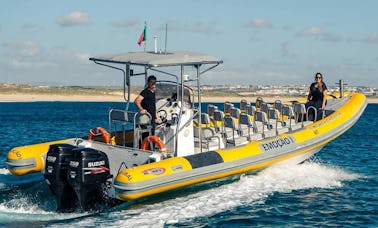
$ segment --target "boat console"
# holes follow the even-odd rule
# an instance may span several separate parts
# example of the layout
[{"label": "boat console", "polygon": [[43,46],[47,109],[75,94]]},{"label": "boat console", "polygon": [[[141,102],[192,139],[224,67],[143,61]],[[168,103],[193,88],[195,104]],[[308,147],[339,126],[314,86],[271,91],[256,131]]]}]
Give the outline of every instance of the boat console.
[{"label": "boat console", "polygon": [[166,147],[167,153],[176,156],[181,156],[190,155],[194,153],[193,135],[193,110],[184,105],[182,105],[181,101],[176,101],[168,99],[162,99],[157,102],[157,111],[161,116],[163,123],[155,127],[155,133],[164,143]]}]

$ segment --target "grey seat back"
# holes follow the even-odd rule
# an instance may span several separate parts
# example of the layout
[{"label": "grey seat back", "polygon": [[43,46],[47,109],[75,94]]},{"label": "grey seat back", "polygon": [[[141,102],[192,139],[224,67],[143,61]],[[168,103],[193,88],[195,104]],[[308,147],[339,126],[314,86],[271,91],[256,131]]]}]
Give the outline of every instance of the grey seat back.
[{"label": "grey seat back", "polygon": [[295,103],[294,105],[294,109],[295,119],[297,123],[300,121],[302,122],[302,126],[303,124],[304,118],[306,114],[306,109],[305,104],[301,103]]},{"label": "grey seat back", "polygon": [[[263,138],[265,138],[265,126],[268,125],[268,121],[267,114],[265,112],[261,111],[260,112],[259,110],[255,112],[254,120],[254,124],[256,127],[257,131],[261,133]],[[261,123],[262,127],[261,131],[258,129],[257,124],[257,123]]]},{"label": "grey seat back", "polygon": [[211,122],[210,117],[208,113],[201,113],[201,123],[206,125],[206,127],[209,127]]},{"label": "grey seat back", "polygon": [[217,110],[215,110],[214,113],[214,123],[216,132],[220,132],[223,133],[224,129],[223,131],[223,126],[224,116],[225,116],[223,111]]},{"label": "grey seat back", "polygon": [[217,106],[210,104],[209,104],[207,108],[208,109],[207,112],[209,114],[210,118],[214,118],[214,111],[217,110]]},{"label": "grey seat back", "polygon": [[147,112],[147,113],[142,114],[138,112],[138,113],[135,114],[134,118],[134,122],[136,126],[144,126],[151,125],[151,121],[152,119],[151,115]]},{"label": "grey seat back", "polygon": [[130,122],[134,119],[132,118],[129,119],[129,117],[128,112],[126,110],[112,109],[109,112],[109,118],[111,121],[124,122]]},{"label": "grey seat back", "polygon": [[224,119],[225,136],[226,142],[232,144],[235,146],[243,144],[245,144],[248,142],[246,136],[241,136],[239,132],[239,130],[234,117],[230,116],[225,116]]},{"label": "grey seat back", "polygon": [[257,109],[260,109],[261,108],[261,104],[264,102],[262,97],[258,97],[256,100],[256,104],[255,104]]},{"label": "grey seat back", "polygon": [[247,136],[247,137],[250,141],[251,137],[251,136],[256,130],[254,127],[254,125],[251,119],[251,116],[245,113],[241,113],[239,117],[239,130],[243,136]]},{"label": "grey seat back", "polygon": [[279,134],[278,129],[278,122],[280,122],[280,114],[278,110],[274,108],[270,108],[269,110],[268,108],[268,116],[269,122],[270,124],[274,124],[275,125],[276,135],[278,135]]},{"label": "grey seat back", "polygon": [[279,112],[278,110],[274,108],[270,108],[269,110],[268,108],[268,119],[274,120],[278,120],[279,118]]},{"label": "grey seat back", "polygon": [[[205,139],[209,139],[213,137],[214,135],[215,137],[215,133],[213,129],[209,128],[202,128],[201,127],[202,131],[201,137]],[[195,127],[194,128],[194,136],[195,138],[199,138],[200,137],[199,130],[201,128]]]},{"label": "grey seat back", "polygon": [[267,114],[265,112],[261,111],[256,111],[255,114],[255,121],[260,122],[266,124],[268,121]]},{"label": "grey seat back", "polygon": [[292,107],[288,105],[283,105],[282,108],[282,115],[288,117],[288,118],[292,118],[294,115],[294,113]]},{"label": "grey seat back", "polygon": [[242,99],[240,103],[240,109],[241,113],[246,113],[247,111],[247,105],[249,105],[247,100],[243,99]]},{"label": "grey seat back", "polygon": [[217,121],[223,121],[224,116],[224,112],[219,110],[215,110],[214,113],[214,120]]},{"label": "grey seat back", "polygon": [[281,101],[280,100],[276,100],[273,105],[273,108],[277,109],[280,113],[282,113],[282,109],[283,105]]},{"label": "grey seat back", "polygon": [[230,128],[234,130],[238,129],[236,127],[236,123],[235,118],[234,118],[230,116],[225,116],[224,119],[224,127],[226,128]]},{"label": "grey seat back", "polygon": [[256,106],[248,105],[247,104],[246,111],[247,109],[246,113],[251,116],[254,116],[256,111]]},{"label": "grey seat back", "polygon": [[298,114],[306,114],[306,111],[305,104],[301,103],[295,103],[294,106],[294,112]]},{"label": "grey seat back", "polygon": [[238,108],[232,107],[234,108],[231,108],[230,112],[231,116],[237,119],[239,119],[239,116],[241,112],[239,108]]},{"label": "grey seat back", "polygon": [[249,115],[245,113],[241,113],[239,117],[239,124],[243,125],[252,126],[253,126],[253,123],[252,123],[250,115]]},{"label": "grey seat back", "polygon": [[233,104],[227,101],[224,103],[224,114],[227,115],[231,115],[231,110],[234,106]]},{"label": "grey seat back", "polygon": [[294,112],[292,106],[287,105],[283,105],[282,108],[282,113],[283,119],[287,119],[285,123],[287,126],[288,124],[289,131],[292,131],[292,121],[291,123],[293,116],[294,118]]},{"label": "grey seat back", "polygon": [[266,113],[268,113],[269,106],[268,103],[263,102],[262,104],[261,102],[261,109],[260,110]]}]

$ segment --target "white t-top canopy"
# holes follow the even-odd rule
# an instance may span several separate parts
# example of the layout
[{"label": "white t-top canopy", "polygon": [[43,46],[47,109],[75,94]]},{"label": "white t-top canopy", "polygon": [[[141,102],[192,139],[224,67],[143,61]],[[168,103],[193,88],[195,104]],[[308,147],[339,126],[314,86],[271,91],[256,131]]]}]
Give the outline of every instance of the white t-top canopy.
[{"label": "white t-top canopy", "polygon": [[137,65],[149,67],[177,66],[182,65],[188,65],[211,64],[219,64],[224,62],[216,58],[216,57],[205,54],[186,51],[175,51],[173,52],[164,53],[144,52],[133,52],[121,54],[105,55],[104,56],[92,57],[88,60],[91,60],[97,62],[125,64],[133,65]]}]

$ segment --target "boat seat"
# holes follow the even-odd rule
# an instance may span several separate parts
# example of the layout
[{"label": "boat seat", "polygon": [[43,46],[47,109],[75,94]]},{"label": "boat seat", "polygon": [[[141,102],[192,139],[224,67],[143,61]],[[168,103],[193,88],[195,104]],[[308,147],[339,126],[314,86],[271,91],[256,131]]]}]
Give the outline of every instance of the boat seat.
[{"label": "boat seat", "polygon": [[245,113],[241,113],[239,117],[239,130],[242,136],[246,136],[249,141],[250,139],[250,142],[254,135],[257,130],[258,129],[255,129],[254,125],[251,119],[251,116]]},{"label": "boat seat", "polygon": [[283,105],[281,101],[282,100],[276,100],[273,105],[273,108],[278,110],[280,114],[282,113],[282,109]]},{"label": "boat seat", "polygon": [[235,119],[239,119],[239,116],[241,112],[242,111],[238,108],[232,107],[234,108],[231,108],[230,112],[231,116],[235,118]]},{"label": "boat seat", "polygon": [[151,120],[152,120],[151,116],[148,112],[143,114],[142,114],[139,112],[137,112],[134,116],[134,148],[139,148],[142,142],[144,136],[145,137],[152,135],[152,127]]},{"label": "boat seat", "polygon": [[227,143],[231,144],[235,146],[246,144],[248,141],[246,136],[242,136],[239,132],[238,126],[236,124],[235,118],[231,116],[225,116],[224,119],[224,126],[225,138],[227,142]]},{"label": "boat seat", "polygon": [[292,106],[287,105],[283,105],[282,108],[282,122],[283,120],[282,124],[288,128],[288,129],[290,133],[293,129],[292,128],[293,123],[295,126],[295,122],[292,121],[292,120],[294,117],[294,112]]},{"label": "boat seat", "polygon": [[227,101],[224,103],[224,113],[227,117],[227,115],[231,115],[231,110],[234,106],[231,102]]},{"label": "boat seat", "polygon": [[249,116],[253,117],[254,116],[257,109],[256,110],[256,106],[249,105],[248,104],[246,108],[246,112]]},{"label": "boat seat", "polygon": [[261,134],[262,138],[269,137],[274,135],[274,131],[272,135],[271,131],[274,128],[269,124],[268,120],[267,113],[258,110],[258,111],[255,112],[254,125],[256,126],[257,132],[255,133]]},{"label": "boat seat", "polygon": [[217,106],[210,104],[208,104],[207,108],[207,112],[210,118],[210,120],[214,122],[214,114],[215,110],[219,109],[217,107]]},{"label": "boat seat", "polygon": [[268,113],[269,106],[268,103],[262,102],[261,105],[261,109],[260,110],[266,113]]},{"label": "boat seat", "polygon": [[[131,112],[126,110],[113,109],[109,109],[109,128],[112,133],[112,128],[114,125],[114,137],[118,136],[116,135],[117,130],[117,124],[120,124],[122,129],[122,140],[121,144],[124,146],[126,145],[126,125],[130,124],[131,125],[134,121],[133,117],[135,114],[135,112]],[[116,137],[115,139],[117,143],[119,141]]]},{"label": "boat seat", "polygon": [[261,104],[264,102],[262,97],[257,97],[256,100],[255,104],[257,109],[261,109]]},{"label": "boat seat", "polygon": [[243,99],[240,101],[240,109],[241,113],[246,113],[247,111],[247,106],[249,105],[247,100]]},{"label": "boat seat", "polygon": [[224,121],[223,123],[224,117],[224,112],[219,110],[215,110],[214,113],[214,127],[217,133],[224,133],[223,129]]},{"label": "boat seat", "polygon": [[201,113],[201,121],[202,125],[205,125],[205,127],[210,127],[211,125],[210,115],[207,113]]},{"label": "boat seat", "polygon": [[221,137],[217,135],[214,129],[208,127],[202,128],[201,135],[200,132],[200,128],[198,127],[194,127],[194,143],[196,148],[201,148],[200,142],[202,145],[202,150],[205,151],[209,151],[219,149],[221,148]]},{"label": "boat seat", "polygon": [[280,114],[278,110],[274,108],[270,108],[269,110],[268,108],[268,118],[269,124],[270,124],[275,127],[274,128],[277,136],[278,135],[282,133],[286,132],[289,130],[286,128],[282,128],[282,123],[280,119]]}]

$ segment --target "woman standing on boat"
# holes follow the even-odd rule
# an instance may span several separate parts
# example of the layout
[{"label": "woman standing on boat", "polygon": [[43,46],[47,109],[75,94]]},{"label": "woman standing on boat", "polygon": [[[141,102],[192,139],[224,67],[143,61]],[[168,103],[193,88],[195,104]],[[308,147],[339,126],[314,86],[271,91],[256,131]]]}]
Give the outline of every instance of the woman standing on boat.
[{"label": "woman standing on boat", "polygon": [[309,93],[307,98],[308,102],[306,104],[306,109],[311,106],[315,107],[318,111],[318,115],[319,114],[325,109],[327,101],[326,97],[327,95],[327,87],[325,83],[323,81],[323,77],[321,73],[317,72],[315,75],[315,82],[313,82],[310,86]]}]

